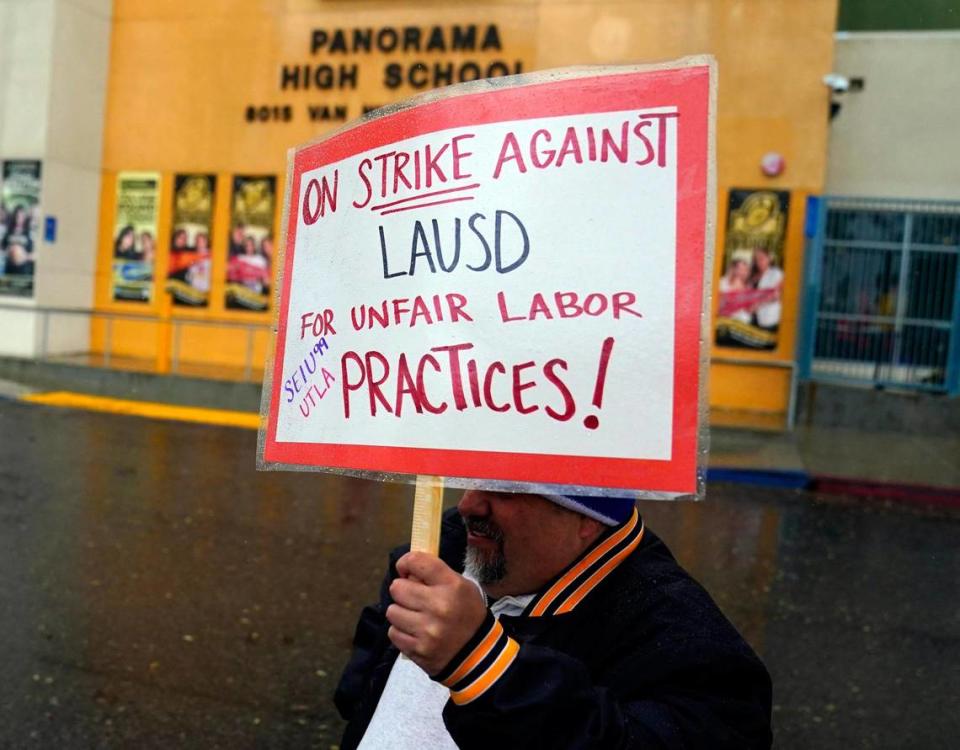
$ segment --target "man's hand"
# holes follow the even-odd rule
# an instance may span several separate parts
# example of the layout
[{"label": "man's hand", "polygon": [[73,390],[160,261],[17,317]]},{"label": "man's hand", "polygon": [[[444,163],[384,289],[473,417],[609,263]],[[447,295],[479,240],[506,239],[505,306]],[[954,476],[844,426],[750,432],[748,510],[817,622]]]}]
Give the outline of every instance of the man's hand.
[{"label": "man's hand", "polygon": [[436,556],[422,552],[409,552],[397,562],[398,578],[391,583],[390,594],[394,602],[387,609],[386,616],[391,625],[387,635],[397,648],[430,675],[439,673],[474,635],[486,616],[486,605],[483,597],[476,585],[454,571]]}]

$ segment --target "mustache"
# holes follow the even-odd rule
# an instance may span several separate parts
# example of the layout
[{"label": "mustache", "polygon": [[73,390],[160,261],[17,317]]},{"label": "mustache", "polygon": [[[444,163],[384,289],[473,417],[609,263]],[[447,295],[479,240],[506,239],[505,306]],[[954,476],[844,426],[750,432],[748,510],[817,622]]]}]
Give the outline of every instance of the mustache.
[{"label": "mustache", "polygon": [[497,542],[503,541],[503,533],[499,526],[485,518],[474,516],[466,516],[463,520],[465,526],[468,531],[478,535],[485,536]]}]

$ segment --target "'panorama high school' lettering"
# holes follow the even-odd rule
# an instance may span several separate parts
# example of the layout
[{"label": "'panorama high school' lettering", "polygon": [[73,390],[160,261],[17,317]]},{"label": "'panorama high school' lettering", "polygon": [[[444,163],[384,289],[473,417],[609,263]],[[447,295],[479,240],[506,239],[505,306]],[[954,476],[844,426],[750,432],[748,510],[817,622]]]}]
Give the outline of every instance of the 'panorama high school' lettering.
[{"label": "'panorama high school' lettering", "polygon": [[479,26],[475,24],[460,25],[423,27],[412,26],[398,27],[387,26],[378,28],[365,27],[324,29],[313,29],[311,37],[311,54],[327,53],[332,54],[353,54],[361,52],[374,52],[389,53],[397,51],[408,52],[465,52],[503,50],[497,24]]}]

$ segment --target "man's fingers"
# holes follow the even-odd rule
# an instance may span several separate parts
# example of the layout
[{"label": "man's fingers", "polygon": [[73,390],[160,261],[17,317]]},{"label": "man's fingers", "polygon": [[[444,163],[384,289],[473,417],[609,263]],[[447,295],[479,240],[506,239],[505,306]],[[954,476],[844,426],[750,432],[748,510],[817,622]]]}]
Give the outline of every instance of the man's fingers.
[{"label": "man's fingers", "polygon": [[418,641],[413,637],[392,625],[388,631],[388,636],[391,642],[403,653],[409,656],[413,653]]},{"label": "man's fingers", "polygon": [[391,604],[386,611],[386,618],[394,627],[413,637],[417,636],[422,626],[422,615],[414,611],[405,608],[396,604]]},{"label": "man's fingers", "polygon": [[415,578],[428,585],[433,585],[441,583],[452,575],[457,575],[441,560],[433,554],[422,552],[409,552],[397,561],[397,572],[404,578]]},{"label": "man's fingers", "polygon": [[397,603],[410,610],[423,611],[429,608],[430,592],[426,585],[414,579],[398,578],[391,582],[389,590],[391,598]]}]

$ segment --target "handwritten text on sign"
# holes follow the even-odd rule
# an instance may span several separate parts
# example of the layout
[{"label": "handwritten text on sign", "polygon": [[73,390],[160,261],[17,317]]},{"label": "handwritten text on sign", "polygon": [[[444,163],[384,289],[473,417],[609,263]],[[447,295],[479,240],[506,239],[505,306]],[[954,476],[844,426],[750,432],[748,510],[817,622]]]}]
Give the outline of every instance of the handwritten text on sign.
[{"label": "handwritten text on sign", "polygon": [[[411,135],[382,128],[383,139],[346,156],[302,169],[291,197],[292,257],[281,311],[283,340],[274,380],[275,430],[266,450],[281,458],[286,444],[314,463],[372,470],[485,476],[475,459],[497,453],[505,457],[490,479],[624,487],[623,479],[589,474],[590,459],[669,462],[674,449],[678,242],[678,146],[687,115],[679,99],[675,104],[519,118],[450,127]],[[562,458],[547,472],[513,471],[510,455]],[[389,449],[375,465],[368,458],[376,448]],[[443,451],[442,467],[430,458]]]}]

